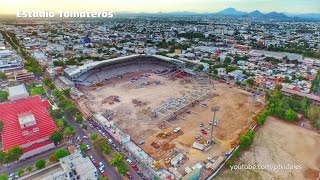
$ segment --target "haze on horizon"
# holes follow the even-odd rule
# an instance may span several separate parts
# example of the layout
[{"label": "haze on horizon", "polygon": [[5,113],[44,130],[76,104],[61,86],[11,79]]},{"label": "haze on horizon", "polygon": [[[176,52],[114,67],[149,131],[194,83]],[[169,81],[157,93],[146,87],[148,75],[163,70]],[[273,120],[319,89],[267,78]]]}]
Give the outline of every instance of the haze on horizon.
[{"label": "haze on horizon", "polygon": [[269,12],[274,11],[292,13],[320,13],[320,0],[0,0],[0,14],[14,14],[19,11],[53,11],[57,12],[62,11],[103,11],[124,12],[174,12],[181,11],[204,12],[211,12],[209,13],[217,12],[226,8],[232,7],[238,10],[248,12],[256,10],[260,10],[262,12]]}]

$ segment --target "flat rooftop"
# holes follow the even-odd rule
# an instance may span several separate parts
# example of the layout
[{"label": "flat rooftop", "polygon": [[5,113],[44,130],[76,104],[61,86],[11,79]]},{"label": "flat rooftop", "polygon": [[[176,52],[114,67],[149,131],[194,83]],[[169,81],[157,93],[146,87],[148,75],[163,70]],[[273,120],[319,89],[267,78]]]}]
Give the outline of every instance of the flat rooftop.
[{"label": "flat rooftop", "polygon": [[[60,163],[65,173],[69,175],[69,172],[71,172],[74,178],[79,176],[80,179],[93,180],[97,179],[97,170],[96,168],[89,158],[90,157],[83,157],[83,155],[79,152],[81,151],[78,151],[74,153],[61,159],[60,158]],[[74,175],[73,170],[75,170],[77,174],[77,175]]]}]

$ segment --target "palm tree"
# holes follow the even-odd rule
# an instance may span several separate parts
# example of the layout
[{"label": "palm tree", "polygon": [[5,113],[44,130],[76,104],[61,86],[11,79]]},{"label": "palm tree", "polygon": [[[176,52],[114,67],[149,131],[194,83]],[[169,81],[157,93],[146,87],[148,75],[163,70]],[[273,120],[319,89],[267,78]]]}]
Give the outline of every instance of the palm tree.
[{"label": "palm tree", "polygon": [[124,158],[124,154],[120,153],[117,152],[117,154],[116,152],[110,162],[112,166],[117,166],[123,162]]}]

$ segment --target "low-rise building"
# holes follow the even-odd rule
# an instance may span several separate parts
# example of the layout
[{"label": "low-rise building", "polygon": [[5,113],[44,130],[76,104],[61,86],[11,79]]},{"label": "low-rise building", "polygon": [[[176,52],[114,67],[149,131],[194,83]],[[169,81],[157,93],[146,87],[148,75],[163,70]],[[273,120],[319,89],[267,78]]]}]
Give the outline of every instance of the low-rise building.
[{"label": "low-rise building", "polygon": [[56,126],[53,120],[50,116],[47,110],[50,106],[50,103],[46,100],[41,100],[40,96],[29,97],[30,98],[21,99],[0,104],[0,119],[3,123],[3,128],[1,136],[2,150],[6,151],[16,146],[21,147],[23,151],[23,155],[19,159],[24,159],[46,151],[55,147],[54,143],[49,139],[56,129]]}]

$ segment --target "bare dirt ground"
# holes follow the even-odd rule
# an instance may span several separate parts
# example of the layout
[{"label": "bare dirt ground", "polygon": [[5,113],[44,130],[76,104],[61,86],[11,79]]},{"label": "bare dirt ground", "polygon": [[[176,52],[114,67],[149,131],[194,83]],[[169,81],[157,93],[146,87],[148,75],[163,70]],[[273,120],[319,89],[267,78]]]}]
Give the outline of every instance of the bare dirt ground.
[{"label": "bare dirt ground", "polygon": [[[112,79],[111,82],[107,82],[104,86],[96,87],[95,90],[86,88],[81,90],[86,92],[88,99],[79,100],[78,102],[81,107],[84,107],[93,113],[100,112],[106,112],[106,110],[110,110],[115,113],[114,120],[120,128],[129,134],[134,139],[144,139],[145,135],[147,137],[153,133],[155,129],[158,129],[158,124],[159,122],[151,120],[151,111],[160,105],[164,101],[173,97],[181,97],[190,87],[187,85],[181,85],[179,80],[173,81],[169,80],[165,77],[152,74],[147,78],[140,79],[132,83],[130,79],[138,76],[143,73],[134,73],[136,74],[131,74],[121,79]],[[156,85],[152,83],[149,85],[142,87],[136,86],[146,81],[153,82],[160,81],[160,84]],[[109,104],[107,100],[112,96],[118,96],[120,101]],[[141,105],[134,100],[140,101]]]},{"label": "bare dirt ground", "polygon": [[[166,148],[162,149],[156,149],[149,145],[160,140],[156,137],[157,133],[145,140],[146,144],[142,146],[147,152],[157,159],[162,159],[170,157],[176,151],[182,152],[188,157],[188,161],[178,168],[179,172],[183,172],[185,167],[190,167],[199,162],[206,161],[207,157],[212,157],[216,158],[221,155],[229,151],[231,148],[230,143],[238,139],[239,135],[247,126],[251,121],[251,117],[248,124],[248,117],[252,108],[252,114],[257,113],[263,106],[257,107],[251,104],[252,100],[250,96],[241,93],[225,84],[217,83],[215,85],[215,89],[211,98],[202,102],[198,105],[192,108],[190,108],[191,114],[186,113],[179,115],[179,117],[176,121],[170,122],[176,127],[182,127],[183,134],[173,139],[169,138],[162,144],[167,145],[167,143],[174,144],[175,148],[170,151]],[[204,139],[209,140],[210,134],[210,127],[209,122],[213,117],[213,113],[210,108],[214,106],[220,106],[220,110],[217,114],[218,124],[214,129],[214,137],[216,144],[211,149],[206,152],[203,152],[196,149],[192,148],[192,144],[196,141],[195,138],[197,134],[202,135]],[[208,135],[203,135],[200,130],[204,128],[207,129]],[[160,130],[157,132],[168,132],[173,129],[167,128],[169,129]],[[199,127],[200,123],[204,123],[204,127]],[[200,106],[205,103],[208,107]]]},{"label": "bare dirt ground", "polygon": [[245,152],[244,153],[237,164],[254,164],[267,165],[271,164],[276,165],[283,165],[290,164],[301,165],[303,169],[285,170],[242,170],[232,171],[226,170],[218,175],[218,179],[290,179],[303,180],[301,179],[315,180],[320,174],[320,135],[315,132],[298,126],[293,124],[289,124],[281,120],[269,116],[265,125],[257,130],[256,136],[250,150]]},{"label": "bare dirt ground", "polygon": [[[120,79],[113,79],[99,87],[80,89],[86,94],[87,98],[78,102],[81,107],[84,107],[93,113],[100,112],[106,112],[106,110],[112,110],[115,114],[113,118],[118,127],[130,135],[132,140],[138,143],[142,141],[146,142],[141,147],[155,159],[160,161],[165,165],[165,159],[170,158],[181,151],[186,156],[183,165],[179,166],[178,171],[184,175],[184,167],[191,167],[197,163],[206,161],[208,157],[216,158],[231,150],[231,143],[237,141],[241,132],[248,127],[251,121],[251,117],[263,107],[260,103],[252,103],[252,97],[234,88],[230,88],[229,85],[216,82],[214,84],[214,89],[209,97],[195,106],[190,108],[182,114],[178,114],[178,118],[168,123],[151,118],[151,112],[166,100],[183,96],[197,82],[193,81],[190,83],[181,83],[180,78],[174,81],[162,76],[150,73],[152,75],[134,82],[130,82],[130,79],[139,75],[139,73],[127,75]],[[196,141],[195,137],[200,134],[203,138],[203,142],[209,139],[210,129],[209,122],[214,117],[210,109],[214,106],[220,106],[220,110],[217,114],[218,125],[214,127],[214,140],[217,142],[206,152],[192,148],[192,144]],[[162,82],[157,85],[152,84],[142,87],[136,86],[146,81],[153,82],[158,81]],[[182,130],[178,133],[173,132],[174,127],[181,127]],[[207,135],[201,133],[201,129],[206,129]],[[167,133],[167,137],[161,137],[159,136]],[[199,127],[200,123],[204,123],[204,127]],[[119,98],[119,103],[113,100]]]}]

